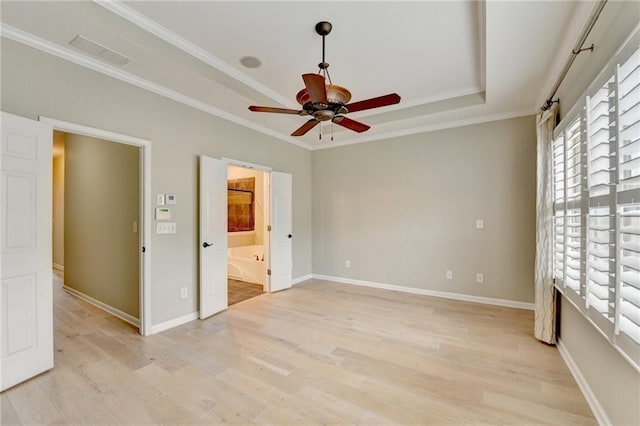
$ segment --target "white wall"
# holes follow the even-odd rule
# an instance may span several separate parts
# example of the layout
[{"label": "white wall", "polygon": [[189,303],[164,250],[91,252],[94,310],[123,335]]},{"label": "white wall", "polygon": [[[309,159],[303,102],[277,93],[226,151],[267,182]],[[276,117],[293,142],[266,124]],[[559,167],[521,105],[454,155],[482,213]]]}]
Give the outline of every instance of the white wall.
[{"label": "white wall", "polygon": [[[640,374],[611,345],[565,298],[561,298],[561,318],[560,337],[568,353],[572,357],[594,396],[599,402],[606,416],[616,425],[640,425]],[[596,44],[593,53],[586,52],[579,55],[558,92],[561,114],[568,112],[598,75],[610,59],[620,47],[640,21],[640,5],[637,1],[615,2],[610,1],[606,5],[602,13],[585,45]]]},{"label": "white wall", "polygon": [[[34,119],[40,115],[147,139],[152,141],[152,194],[163,193],[177,194],[178,203],[172,209],[174,219],[177,223],[177,233],[173,235],[152,235],[148,254],[151,259],[152,324],[157,324],[198,311],[198,156],[227,157],[265,165],[293,175],[293,227],[296,238],[293,244],[293,278],[311,273],[311,152],[293,145],[258,133],[57,58],[3,38],[1,48],[1,102],[3,111]],[[188,299],[180,299],[180,287],[188,287]]]},{"label": "white wall", "polygon": [[[317,151],[313,155],[313,272],[318,274],[440,291],[526,302],[533,302],[533,270],[535,243],[535,119],[531,116]],[[477,271],[485,274],[485,283],[475,283]],[[476,219],[484,219],[485,229],[476,230]],[[445,279],[445,270],[453,270],[453,280]],[[351,268],[345,267],[345,260],[351,260]]]}]

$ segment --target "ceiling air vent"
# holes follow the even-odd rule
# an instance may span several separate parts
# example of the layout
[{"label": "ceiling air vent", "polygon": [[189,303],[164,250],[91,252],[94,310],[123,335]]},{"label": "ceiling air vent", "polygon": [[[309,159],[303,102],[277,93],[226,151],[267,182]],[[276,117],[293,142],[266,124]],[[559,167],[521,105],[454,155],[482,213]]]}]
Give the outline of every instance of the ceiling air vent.
[{"label": "ceiling air vent", "polygon": [[70,45],[82,51],[98,57],[108,62],[118,66],[122,66],[131,61],[130,59],[119,53],[103,46],[78,34],[73,40],[69,42]]}]

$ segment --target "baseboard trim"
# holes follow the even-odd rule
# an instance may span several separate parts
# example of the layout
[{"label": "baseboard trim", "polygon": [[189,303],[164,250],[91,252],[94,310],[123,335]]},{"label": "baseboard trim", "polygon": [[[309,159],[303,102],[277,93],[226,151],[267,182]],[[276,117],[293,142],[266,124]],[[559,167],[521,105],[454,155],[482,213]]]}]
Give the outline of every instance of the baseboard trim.
[{"label": "baseboard trim", "polygon": [[583,394],[599,425],[610,425],[612,424],[598,400],[569,352],[560,339],[558,339],[556,345],[560,354],[570,371]]},{"label": "baseboard trim", "polygon": [[317,274],[312,274],[313,278],[348,284],[370,287],[415,294],[450,299],[492,305],[529,310],[534,310],[534,304],[524,302],[493,298],[438,291],[376,282]]},{"label": "baseboard trim", "polygon": [[199,318],[199,313],[198,311],[167,321],[151,326],[151,334],[156,334],[167,330],[190,322]]},{"label": "baseboard trim", "polygon": [[313,275],[311,274],[307,274],[293,279],[292,282],[292,286],[294,286],[302,283],[313,278]]},{"label": "baseboard trim", "polygon": [[108,313],[132,325],[139,328],[140,324],[139,319],[118,309],[104,303],[75,289],[72,288],[65,285],[63,289],[70,294],[98,308],[103,310]]},{"label": "baseboard trim", "polygon": [[52,267],[57,270],[64,271],[64,266],[62,265],[60,265],[56,263],[52,263]]}]

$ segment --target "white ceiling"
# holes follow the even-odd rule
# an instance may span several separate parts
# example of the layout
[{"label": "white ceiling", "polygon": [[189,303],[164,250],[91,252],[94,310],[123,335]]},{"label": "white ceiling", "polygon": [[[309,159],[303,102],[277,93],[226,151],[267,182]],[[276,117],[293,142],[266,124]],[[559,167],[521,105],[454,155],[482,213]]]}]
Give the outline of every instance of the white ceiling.
[{"label": "white ceiling", "polygon": [[[545,1],[473,1],[411,2],[313,1],[89,2],[1,2],[2,36],[24,43],[272,136],[313,149],[367,141],[487,120],[532,114],[538,109],[593,7],[593,2]],[[288,136],[307,119],[297,116],[248,112],[249,104],[296,108],[295,94],[304,87],[300,74],[316,71],[321,58],[322,38],[315,33],[314,25],[323,19],[332,22],[333,30],[326,40],[326,58],[333,83],[349,88],[355,101],[396,92],[403,98],[399,105],[349,114],[350,118],[368,123],[373,127],[362,135],[334,125],[335,141],[325,137],[319,142],[316,128],[300,139]],[[81,52],[68,44],[78,33],[132,59],[120,68]],[[263,65],[251,70],[238,62],[243,56],[256,56]]]}]

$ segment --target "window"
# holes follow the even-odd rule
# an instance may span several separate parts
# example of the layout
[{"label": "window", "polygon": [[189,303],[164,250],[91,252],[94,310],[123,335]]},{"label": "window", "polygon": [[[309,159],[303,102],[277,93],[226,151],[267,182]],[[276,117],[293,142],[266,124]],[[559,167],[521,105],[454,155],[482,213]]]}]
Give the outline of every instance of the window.
[{"label": "window", "polygon": [[617,55],[586,94],[583,100],[573,108],[556,130],[553,145],[554,245],[554,276],[557,288],[634,364],[640,367],[640,50],[636,41],[635,46],[628,46]]}]

